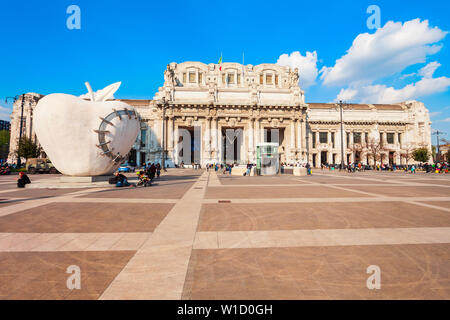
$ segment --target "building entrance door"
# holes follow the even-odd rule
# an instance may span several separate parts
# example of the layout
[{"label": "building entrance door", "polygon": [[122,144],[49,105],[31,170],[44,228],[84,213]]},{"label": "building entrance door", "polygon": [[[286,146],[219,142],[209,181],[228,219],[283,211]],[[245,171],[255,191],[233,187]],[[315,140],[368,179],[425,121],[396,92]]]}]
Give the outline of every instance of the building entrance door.
[{"label": "building entrance door", "polygon": [[229,164],[236,163],[238,164],[243,161],[243,128],[228,128],[222,127],[222,146],[223,162]]},{"label": "building entrance door", "polygon": [[321,154],[321,164],[325,165],[328,161],[327,160],[327,151],[322,151]]},{"label": "building entrance door", "polygon": [[389,152],[389,165],[392,167],[394,164],[394,152]]},{"label": "building entrance door", "polygon": [[361,162],[361,153],[358,151],[356,151],[355,154],[355,163],[357,163]]},{"label": "building entrance door", "polygon": [[190,127],[178,127],[178,142],[176,148],[178,154],[178,158],[180,162],[182,161],[185,165],[194,164],[200,163],[201,145],[201,141],[200,126],[194,126]]}]

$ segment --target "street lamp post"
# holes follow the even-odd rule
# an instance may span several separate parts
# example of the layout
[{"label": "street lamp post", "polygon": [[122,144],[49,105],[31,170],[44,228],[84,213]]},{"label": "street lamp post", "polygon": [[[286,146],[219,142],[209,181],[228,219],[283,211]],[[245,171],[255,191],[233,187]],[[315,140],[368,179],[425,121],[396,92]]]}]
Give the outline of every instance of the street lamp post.
[{"label": "street lamp post", "polygon": [[308,165],[309,161],[309,130],[310,132],[309,124],[308,120],[309,120],[308,112],[306,111],[305,117],[306,137],[305,136],[306,144],[306,162]]},{"label": "street lamp post", "polygon": [[165,145],[166,143],[165,134],[165,111],[167,103],[167,102],[164,96],[162,99],[162,156],[161,165],[164,171],[166,171],[165,162],[166,153],[166,149]]},{"label": "street lamp post", "polygon": [[431,134],[436,135],[437,140],[436,141],[436,162],[439,162],[440,158],[440,148],[439,135],[444,134],[446,133],[438,130],[437,130],[433,133]]},{"label": "street lamp post", "polygon": [[340,167],[341,171],[343,169],[344,159],[344,153],[343,140],[344,142],[343,133],[343,105],[342,100],[339,101],[340,111],[340,123],[341,147],[341,162]]}]

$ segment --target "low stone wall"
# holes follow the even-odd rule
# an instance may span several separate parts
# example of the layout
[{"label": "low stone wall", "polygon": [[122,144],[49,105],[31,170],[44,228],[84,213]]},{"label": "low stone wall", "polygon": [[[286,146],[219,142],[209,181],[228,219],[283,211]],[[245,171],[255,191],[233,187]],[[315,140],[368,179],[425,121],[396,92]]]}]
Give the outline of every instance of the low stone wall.
[{"label": "low stone wall", "polygon": [[[246,167],[242,167],[238,166],[240,167],[233,167],[231,173],[231,175],[239,176],[243,176],[247,169]],[[251,171],[250,176],[255,176],[256,168],[254,167],[252,167]]]},{"label": "low stone wall", "polygon": [[296,176],[306,176],[307,174],[307,169],[303,167],[294,167],[293,170],[293,174]]}]

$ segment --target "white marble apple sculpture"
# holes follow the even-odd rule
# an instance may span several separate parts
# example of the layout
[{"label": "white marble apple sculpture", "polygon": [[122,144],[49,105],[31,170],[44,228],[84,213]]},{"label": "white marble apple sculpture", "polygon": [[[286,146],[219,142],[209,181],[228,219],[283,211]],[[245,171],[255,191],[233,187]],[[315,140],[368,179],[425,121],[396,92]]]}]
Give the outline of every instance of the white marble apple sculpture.
[{"label": "white marble apple sculpture", "polygon": [[138,114],[130,105],[120,101],[107,101],[122,84],[118,82],[94,93],[87,82],[90,100],[67,94],[51,94],[46,96],[39,101],[34,111],[34,124],[37,137],[44,150],[56,168],[62,173],[69,176],[94,176],[111,174],[118,168],[133,145],[140,129],[140,122]]}]

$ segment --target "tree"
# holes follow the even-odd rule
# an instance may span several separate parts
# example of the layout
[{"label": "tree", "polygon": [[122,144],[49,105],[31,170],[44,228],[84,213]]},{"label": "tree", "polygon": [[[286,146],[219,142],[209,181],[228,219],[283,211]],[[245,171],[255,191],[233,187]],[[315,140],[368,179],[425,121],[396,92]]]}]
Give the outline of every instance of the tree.
[{"label": "tree", "polygon": [[19,139],[18,147],[16,151],[16,156],[21,158],[25,158],[26,160],[30,158],[36,158],[40,156],[42,149],[39,145],[32,141],[32,139],[25,137],[23,137],[20,141]]},{"label": "tree", "polygon": [[369,141],[367,143],[367,147],[369,156],[372,157],[373,161],[374,161],[374,165],[376,165],[378,160],[382,161],[382,156],[385,150],[385,149],[384,145],[377,140],[373,139],[369,139]]},{"label": "tree", "polygon": [[432,158],[435,163],[436,160],[436,146],[432,145]]},{"label": "tree", "polygon": [[430,155],[430,154],[427,148],[426,148],[420,147],[422,148],[418,148],[413,151],[413,159],[418,162],[428,162]]},{"label": "tree", "polygon": [[414,153],[415,147],[412,145],[406,145],[400,152],[400,157],[406,161],[406,165],[408,165],[408,162],[414,158]]},{"label": "tree", "polygon": [[5,159],[8,157],[9,147],[10,138],[10,134],[9,130],[0,130],[0,159]]}]

